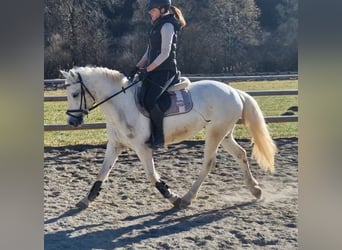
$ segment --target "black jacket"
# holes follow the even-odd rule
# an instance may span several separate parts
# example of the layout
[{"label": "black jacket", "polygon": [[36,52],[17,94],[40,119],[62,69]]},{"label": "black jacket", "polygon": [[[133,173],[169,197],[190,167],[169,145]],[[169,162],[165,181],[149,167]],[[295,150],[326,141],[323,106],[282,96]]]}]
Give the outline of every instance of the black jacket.
[{"label": "black jacket", "polygon": [[174,15],[175,14],[168,14],[170,15],[163,16],[156,20],[151,29],[149,33],[149,43],[148,60],[148,64],[152,63],[155,59],[161,52],[161,30],[162,26],[166,23],[171,23],[174,27],[175,33],[173,37],[170,53],[168,58],[153,71],[168,70],[175,71],[177,70],[176,53],[177,34],[180,29],[180,25]]}]

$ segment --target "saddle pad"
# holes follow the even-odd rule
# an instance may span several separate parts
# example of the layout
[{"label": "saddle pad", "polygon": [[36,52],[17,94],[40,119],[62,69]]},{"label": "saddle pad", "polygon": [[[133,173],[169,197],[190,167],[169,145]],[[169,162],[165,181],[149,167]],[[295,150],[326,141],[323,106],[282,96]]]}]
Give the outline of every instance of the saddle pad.
[{"label": "saddle pad", "polygon": [[171,99],[171,105],[169,109],[165,112],[165,116],[170,116],[189,112],[192,109],[193,105],[190,93],[187,89],[181,89],[183,90],[178,90],[173,92],[169,92]]},{"label": "saddle pad", "polygon": [[[183,89],[181,90],[173,91],[168,92],[169,96],[170,96],[171,102],[170,107],[165,111],[164,116],[164,117],[176,115],[186,113],[192,110],[193,104],[191,97],[191,95],[188,89]],[[149,114],[141,105],[138,98],[140,90],[140,86],[136,92],[135,97],[135,101],[137,106],[141,113],[142,113],[147,117],[149,117]]]}]

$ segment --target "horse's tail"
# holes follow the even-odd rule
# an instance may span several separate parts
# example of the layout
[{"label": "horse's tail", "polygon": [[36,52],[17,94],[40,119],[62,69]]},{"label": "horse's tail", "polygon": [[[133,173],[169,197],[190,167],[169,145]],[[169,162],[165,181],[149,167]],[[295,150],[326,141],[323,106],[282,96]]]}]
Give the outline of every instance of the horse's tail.
[{"label": "horse's tail", "polygon": [[252,137],[253,147],[252,151],[252,155],[260,166],[265,170],[269,170],[274,173],[274,158],[277,151],[277,147],[271,137],[266,123],[265,122],[263,114],[258,104],[253,97],[242,91],[238,90],[238,92],[244,104],[242,115],[242,120],[245,126],[250,130]]}]

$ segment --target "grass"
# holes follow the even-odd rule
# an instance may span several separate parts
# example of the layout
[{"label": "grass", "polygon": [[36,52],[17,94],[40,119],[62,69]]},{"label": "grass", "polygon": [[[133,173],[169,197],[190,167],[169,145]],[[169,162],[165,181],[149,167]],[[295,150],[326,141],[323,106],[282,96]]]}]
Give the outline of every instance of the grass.
[{"label": "grass", "polygon": [[[99,129],[95,130],[85,130],[63,131],[58,131],[44,132],[44,146],[60,146],[82,144],[90,144],[92,145],[105,144],[107,140],[107,137],[104,129]],[[292,106],[298,106],[298,95],[294,96],[275,96],[255,97],[265,116],[279,116]],[[246,82],[233,82],[229,84],[235,88],[247,91],[252,90],[269,90],[292,89],[298,89],[298,80],[287,80],[285,81],[258,81],[254,82],[250,81]],[[44,102],[44,124],[66,124],[66,117],[65,112],[67,108],[67,102]],[[298,134],[298,122],[289,122],[287,123],[270,123],[268,124],[272,138],[283,137],[296,137]],[[95,109],[86,117],[85,122],[89,123],[96,122],[103,122],[104,119],[100,109]],[[237,125],[234,134],[236,138],[249,138],[249,132],[241,125]],[[65,95],[65,90],[57,90],[55,91],[45,91],[44,96],[58,96]],[[193,139],[200,140],[204,139],[204,132],[200,131]]]},{"label": "grass", "polygon": [[[258,103],[265,116],[279,116],[283,113],[286,112],[289,107],[294,106],[298,106],[298,96],[296,95],[290,96],[266,96],[254,97]],[[286,80],[284,81],[273,81],[251,82],[241,82],[231,83],[231,86],[243,90],[247,91],[258,90],[269,90],[292,89],[298,89],[298,80]],[[289,122],[287,123],[270,123],[268,124],[270,132],[273,138],[286,137],[294,137],[298,136],[298,122]],[[241,125],[237,125],[235,131],[235,137],[240,138],[244,138],[248,135],[248,131]]]}]

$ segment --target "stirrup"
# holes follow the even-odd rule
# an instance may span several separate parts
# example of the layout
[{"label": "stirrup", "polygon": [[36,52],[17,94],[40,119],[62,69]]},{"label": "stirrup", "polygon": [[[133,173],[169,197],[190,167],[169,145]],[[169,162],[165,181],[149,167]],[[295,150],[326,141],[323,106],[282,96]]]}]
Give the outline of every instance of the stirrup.
[{"label": "stirrup", "polygon": [[150,138],[146,141],[145,142],[145,143],[148,147],[153,148],[153,139],[151,135]]},{"label": "stirrup", "polygon": [[152,149],[156,149],[164,147],[164,140],[162,140],[156,143],[154,137],[151,135],[149,139],[146,141],[145,142],[146,145]]},{"label": "stirrup", "polygon": [[145,144],[146,145],[150,148],[153,149],[163,148],[164,146],[164,144],[162,143],[154,144],[156,143],[151,143],[150,141],[146,141]]},{"label": "stirrup", "polygon": [[162,142],[158,142],[160,143],[153,143],[152,149],[153,147],[153,149],[162,148],[164,147],[164,143]]}]

